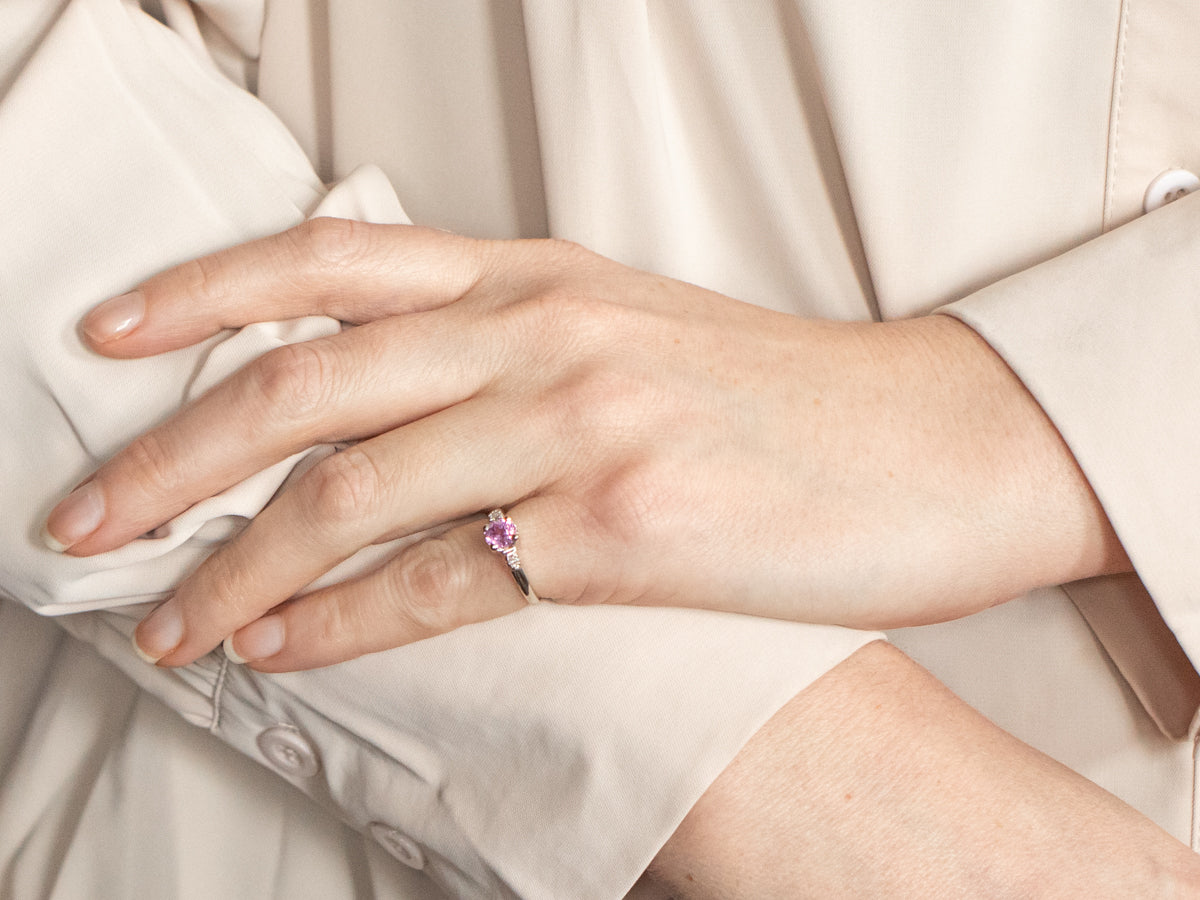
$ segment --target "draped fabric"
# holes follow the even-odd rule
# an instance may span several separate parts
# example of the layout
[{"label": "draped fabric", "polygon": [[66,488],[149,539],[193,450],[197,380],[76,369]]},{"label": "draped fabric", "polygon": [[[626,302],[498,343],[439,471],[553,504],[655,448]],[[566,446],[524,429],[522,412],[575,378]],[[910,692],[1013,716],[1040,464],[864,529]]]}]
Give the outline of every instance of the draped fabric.
[{"label": "draped fabric", "polygon": [[[338,326],[328,321],[263,325],[154,362],[105,362],[83,352],[73,325],[88,306],[186,257],[291,225],[314,211],[397,222],[396,192],[414,221],[481,236],[568,237],[614,258],[783,311],[839,319],[895,318],[938,311],[964,319],[1002,354],[1054,420],[1090,479],[1138,569],[1138,575],[1043,589],[966,620],[892,634],[894,641],[997,723],[1102,785],[1184,840],[1192,823],[1194,716],[1199,703],[1197,611],[1197,324],[1194,280],[1200,198],[1144,214],[1147,186],[1164,169],[1200,169],[1200,57],[1176,50],[1200,39],[1200,11],[1181,0],[1021,0],[1001,6],[864,0],[724,3],[420,0],[146,2],[158,21],[117,0],[0,4],[0,150],[3,250],[0,301],[12,326],[0,339],[0,413],[16,426],[0,437],[0,483],[9,513],[0,523],[0,591],[44,612],[73,612],[50,623],[7,604],[0,622],[0,681],[25,686],[4,709],[0,797],[0,893],[16,885],[33,896],[160,895],[286,896],[308,876],[337,895],[603,897],[625,892],[698,795],[773,710],[874,635],[680,611],[540,608],[326,671],[268,678],[228,665],[219,652],[175,673],[145,667],[131,655],[127,636],[143,607],[269,499],[291,462],[195,509],[135,546],[86,562],[54,557],[37,542],[37,526],[54,501],[115,447],[257,352]],[[269,767],[259,739],[279,726],[294,729],[321,762],[317,775],[248,769],[218,741]],[[372,850],[328,819],[306,831],[308,801],[279,793],[280,775],[379,846]],[[262,853],[219,869],[230,842],[204,837],[244,834]],[[133,798],[138,786],[179,792],[151,819]],[[165,836],[176,842],[157,868],[135,867]],[[210,779],[221,811],[188,801]],[[168,727],[160,701],[181,715]]]}]

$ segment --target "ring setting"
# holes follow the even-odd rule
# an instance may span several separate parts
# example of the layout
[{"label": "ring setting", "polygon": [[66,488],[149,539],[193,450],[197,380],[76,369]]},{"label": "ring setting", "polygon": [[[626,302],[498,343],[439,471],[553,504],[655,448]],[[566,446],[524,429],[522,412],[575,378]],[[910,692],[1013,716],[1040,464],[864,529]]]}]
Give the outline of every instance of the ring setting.
[{"label": "ring setting", "polygon": [[485,542],[489,548],[503,556],[517,584],[528,603],[537,603],[538,599],[531,590],[528,578],[522,567],[516,548],[519,535],[516,525],[501,509],[495,508],[488,515],[488,520],[483,529]]}]

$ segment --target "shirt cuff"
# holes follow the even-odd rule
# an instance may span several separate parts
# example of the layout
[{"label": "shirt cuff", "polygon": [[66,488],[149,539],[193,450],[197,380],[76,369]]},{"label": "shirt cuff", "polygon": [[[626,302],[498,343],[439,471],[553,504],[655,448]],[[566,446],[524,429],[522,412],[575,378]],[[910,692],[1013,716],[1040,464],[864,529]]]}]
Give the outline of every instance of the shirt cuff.
[{"label": "shirt cuff", "polygon": [[229,663],[218,650],[189,667],[173,670],[147,666],[134,656],[128,639],[138,618],[136,609],[100,611],[57,620],[190,721],[276,772],[356,829],[370,835],[403,864],[422,871],[452,897],[539,900],[613,898],[629,890],[704,791],[762,725],[793,696],[879,634],[706,611],[647,607],[565,606],[543,603],[504,617],[325,669],[269,676]]},{"label": "shirt cuff", "polygon": [[[1196,535],[1200,533],[1200,332],[1200,196],[1188,196],[1042,264],[1012,276],[938,310],[956,317],[975,330],[1002,356],[1053,421],[1087,477],[1159,613],[1190,660],[1193,671],[1174,674],[1193,681],[1200,656],[1200,557],[1196,550]],[[1138,598],[1086,584],[1080,592],[1106,598],[1090,605],[1089,622],[1130,614]],[[1124,672],[1132,669],[1136,648],[1115,646],[1111,639],[1104,642]],[[1181,731],[1180,722],[1191,718],[1176,708],[1168,733]],[[1136,665],[1153,682],[1155,665]],[[1102,622],[1098,632],[1116,633]]]}]

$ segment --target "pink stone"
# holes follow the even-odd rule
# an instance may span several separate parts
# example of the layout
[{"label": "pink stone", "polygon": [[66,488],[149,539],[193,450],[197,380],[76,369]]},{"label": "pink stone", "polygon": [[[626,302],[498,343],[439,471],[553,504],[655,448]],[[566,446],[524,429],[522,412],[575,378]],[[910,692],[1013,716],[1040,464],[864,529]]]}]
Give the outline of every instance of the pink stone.
[{"label": "pink stone", "polygon": [[493,549],[500,552],[505,552],[514,548],[517,538],[517,530],[515,524],[506,518],[490,521],[485,525],[484,532],[485,542]]}]

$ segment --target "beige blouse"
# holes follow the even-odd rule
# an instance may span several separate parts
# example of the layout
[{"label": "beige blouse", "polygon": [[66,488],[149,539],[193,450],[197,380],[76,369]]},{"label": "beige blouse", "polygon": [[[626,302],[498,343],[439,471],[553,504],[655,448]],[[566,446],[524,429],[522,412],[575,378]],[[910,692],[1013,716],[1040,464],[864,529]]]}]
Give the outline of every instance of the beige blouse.
[{"label": "beige blouse", "polygon": [[[479,235],[568,237],[615,258],[795,314],[857,320],[944,311],[963,317],[1003,354],[1055,420],[1095,486],[1142,577],[1042,590],[966,620],[891,637],[996,722],[1098,782],[1187,840],[1193,814],[1196,627],[1200,496],[1195,281],[1200,199],[1155,208],[1162,172],[1200,171],[1200,61],[1183,51],[1200,37],[1200,9],[1171,0],[1024,1],[1008,4],[745,2],[296,0],[151,3],[170,31],[116,0],[0,5],[0,171],[21,174],[2,185],[5,310],[15,324],[0,340],[0,416],[27,425],[0,436],[0,489],[13,514],[0,523],[0,590],[56,619],[190,722],[286,778],[420,877],[388,882],[366,863],[347,867],[346,897],[368,880],[397,896],[612,897],[625,892],[701,791],[777,706],[874,636],[841,630],[674,610],[537,609],[329,670],[270,678],[228,665],[219,652],[178,673],[143,667],[127,646],[138,602],[161,595],[210,547],[263,505],[290,468],[284,465],[186,514],[152,539],[90,561],[64,560],[36,544],[36,525],[56,498],[123,441],[258,351],[337,326],[327,320],[250,328],[194,351],[142,363],[100,361],[81,350],[73,324],[91,304],[182,258],[290,225],[316,210],[392,222],[402,215],[378,165],[415,221]],[[0,871],[14,884],[37,884],[51,866],[68,872],[57,897],[88,884],[115,842],[134,855],[198,812],[183,794],[153,812],[120,789],[106,793],[106,833],[54,791],[60,783],[124,784],[129,771],[71,761],[35,727],[6,742],[13,760],[0,783]],[[193,828],[175,866],[108,873],[114,896],[191,890],[189,858],[221,867],[220,844]],[[144,716],[123,727],[75,713],[71,722],[97,746],[192,745]],[[32,696],[12,720],[46,724],[58,698],[98,688],[77,678]],[[0,628],[0,678],[32,683],[52,670],[14,650]],[[195,782],[231,777],[220,747],[189,761]],[[213,830],[261,820],[228,797]],[[278,849],[265,855],[298,879],[313,862]],[[136,768],[145,785],[171,784],[161,761]],[[42,633],[38,621],[9,614],[9,634]],[[279,835],[305,834],[290,807],[276,819]],[[231,870],[222,895],[257,897]]]}]

